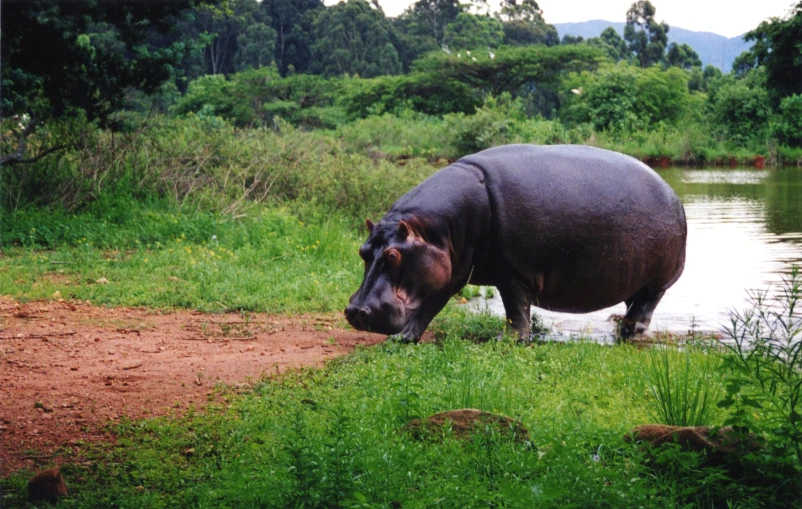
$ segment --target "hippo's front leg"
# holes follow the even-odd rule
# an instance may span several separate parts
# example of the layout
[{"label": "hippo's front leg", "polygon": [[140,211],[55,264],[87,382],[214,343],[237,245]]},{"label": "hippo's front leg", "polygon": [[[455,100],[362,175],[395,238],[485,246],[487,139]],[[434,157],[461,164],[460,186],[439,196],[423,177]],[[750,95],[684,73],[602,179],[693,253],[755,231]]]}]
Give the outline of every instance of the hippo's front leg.
[{"label": "hippo's front leg", "polygon": [[530,316],[531,302],[530,292],[525,287],[514,280],[508,280],[505,282],[497,285],[506,313],[507,325],[517,332],[519,342],[528,342],[531,334]]},{"label": "hippo's front leg", "polygon": [[420,340],[421,336],[435,316],[445,307],[452,295],[446,291],[432,296],[423,302],[420,307],[416,310],[400,333],[389,337],[405,343],[414,342],[416,345]]}]

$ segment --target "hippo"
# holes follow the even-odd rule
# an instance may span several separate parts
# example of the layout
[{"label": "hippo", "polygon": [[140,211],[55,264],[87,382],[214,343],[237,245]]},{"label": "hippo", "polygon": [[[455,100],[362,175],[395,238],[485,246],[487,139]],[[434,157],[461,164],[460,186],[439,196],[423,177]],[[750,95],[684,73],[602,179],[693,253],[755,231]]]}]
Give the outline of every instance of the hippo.
[{"label": "hippo", "polygon": [[425,329],[451,298],[467,284],[496,286],[504,305],[507,323],[523,342],[530,338],[530,305],[561,312],[587,313],[625,302],[627,309],[617,331],[623,340],[645,331],[662,296],[681,276],[685,259],[687,227],[683,205],[671,187],[652,169],[632,157],[599,148],[574,145],[539,146],[518,144],[495,147],[464,157],[442,169],[401,197],[378,223],[366,220],[369,236],[358,252],[364,262],[364,280],[344,311],[348,321],[355,329],[389,335],[405,342],[418,342]]}]

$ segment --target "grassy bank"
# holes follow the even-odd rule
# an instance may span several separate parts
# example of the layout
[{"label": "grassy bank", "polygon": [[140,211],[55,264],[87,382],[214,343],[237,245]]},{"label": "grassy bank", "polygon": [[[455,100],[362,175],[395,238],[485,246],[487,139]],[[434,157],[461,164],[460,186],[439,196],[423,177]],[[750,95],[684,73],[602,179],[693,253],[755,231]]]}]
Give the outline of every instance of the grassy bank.
[{"label": "grassy bank", "polygon": [[[416,346],[389,343],[359,352],[325,367],[258,382],[253,389],[237,395],[221,385],[229,404],[208,413],[124,423],[111,428],[118,438],[116,447],[83,444],[82,457],[68,457],[62,469],[72,492],[64,507],[487,507],[673,507],[678,505],[758,507],[794,504],[799,483],[792,452],[800,428],[793,422],[775,435],[778,413],[748,382],[748,373],[722,369],[736,357],[700,347],[669,355],[664,367],[652,351],[626,346],[608,347],[582,342],[521,347],[510,340],[492,341],[504,328],[500,317],[467,314],[459,306],[449,306],[431,326],[439,343]],[[0,259],[0,293],[23,300],[60,297],[108,305],[138,305],[161,308],[187,307],[211,311],[254,310],[281,313],[340,311],[362,277],[356,250],[365,235],[349,216],[307,208],[249,206],[238,214],[186,213],[168,204],[100,200],[80,214],[69,214],[25,208],[3,217],[4,254]],[[625,433],[641,423],[668,421],[660,410],[685,387],[708,398],[705,425],[739,423],[770,439],[771,449],[737,458],[738,472],[710,463],[704,453],[683,452],[672,443],[652,453],[623,439]],[[410,419],[466,406],[514,417],[530,430],[530,438],[522,443],[507,439],[494,428],[481,428],[470,442],[459,442],[447,428],[434,440],[418,440],[402,428]],[[24,506],[25,484],[32,472],[19,472],[2,481],[6,506]],[[779,399],[796,393],[780,384]]]},{"label": "grassy bank", "polygon": [[[552,344],[524,349],[509,341],[472,344],[450,335],[444,342],[413,347],[390,343],[357,352],[320,370],[305,371],[258,383],[252,392],[232,397],[230,405],[210,414],[124,423],[112,428],[119,436],[116,448],[88,448],[91,460],[62,467],[73,494],[62,505],[73,507],[490,507],[672,507],[683,504],[722,505],[728,500],[740,507],[762,504],[774,495],[727,479],[722,470],[704,465],[703,457],[668,447],[655,459],[622,438],[635,425],[653,421],[648,371],[650,352],[629,347],[610,348],[590,343]],[[501,413],[517,418],[530,430],[529,440],[519,444],[488,428],[466,443],[456,440],[446,428],[436,439],[419,441],[402,428],[410,419],[449,409],[470,407]],[[5,502],[16,506],[24,490],[25,472],[2,482],[11,495]],[[718,410],[714,421],[722,423],[727,413]],[[702,351],[693,352],[694,362],[707,355]]]}]

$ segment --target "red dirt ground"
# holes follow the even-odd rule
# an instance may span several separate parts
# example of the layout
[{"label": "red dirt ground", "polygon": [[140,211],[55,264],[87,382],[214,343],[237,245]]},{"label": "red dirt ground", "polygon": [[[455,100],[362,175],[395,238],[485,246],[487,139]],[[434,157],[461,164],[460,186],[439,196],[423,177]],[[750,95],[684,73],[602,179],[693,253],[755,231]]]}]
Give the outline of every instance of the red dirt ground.
[{"label": "red dirt ground", "polygon": [[80,453],[81,442],[114,439],[102,427],[124,416],[135,419],[180,412],[190,407],[201,409],[211,401],[219,403],[224,396],[213,390],[218,382],[239,388],[291,368],[322,365],[324,361],[350,352],[357,345],[370,345],[383,341],[385,336],[346,330],[340,317],[323,315],[283,316],[226,314],[212,315],[189,311],[168,312],[138,308],[103,308],[80,302],[48,301],[22,304],[0,296],[0,477],[26,466],[31,468],[60,462],[61,453]]}]

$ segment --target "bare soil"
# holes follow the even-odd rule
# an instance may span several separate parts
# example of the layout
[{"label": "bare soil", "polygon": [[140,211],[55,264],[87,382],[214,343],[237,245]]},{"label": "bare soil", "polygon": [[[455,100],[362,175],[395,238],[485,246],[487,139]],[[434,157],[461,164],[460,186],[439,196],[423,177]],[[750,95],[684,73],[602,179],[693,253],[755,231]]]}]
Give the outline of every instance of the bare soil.
[{"label": "bare soil", "polygon": [[370,345],[383,341],[385,336],[348,330],[340,317],[333,315],[273,316],[262,314],[206,314],[190,311],[167,312],[140,308],[103,308],[80,302],[38,301],[23,304],[0,296],[0,476],[6,476],[23,467],[33,468],[60,463],[64,457],[80,453],[81,446],[88,441],[115,440],[104,426],[123,417],[134,419],[180,413],[188,409],[203,410],[207,405],[227,402],[224,391],[215,390],[220,384],[238,389],[293,368],[322,366],[325,361],[352,351],[356,345]]}]

